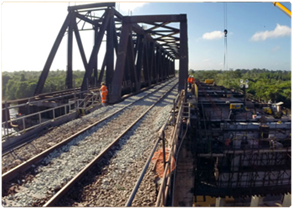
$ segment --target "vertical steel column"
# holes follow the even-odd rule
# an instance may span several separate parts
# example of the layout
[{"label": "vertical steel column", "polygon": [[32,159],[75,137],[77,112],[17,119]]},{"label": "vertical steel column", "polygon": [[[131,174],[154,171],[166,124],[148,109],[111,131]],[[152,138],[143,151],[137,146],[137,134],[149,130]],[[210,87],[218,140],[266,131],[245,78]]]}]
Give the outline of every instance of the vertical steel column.
[{"label": "vertical steel column", "polygon": [[149,43],[146,39],[145,41],[146,41],[144,45],[144,54],[143,63],[144,77],[148,87],[151,85],[150,69],[149,64]]},{"label": "vertical steel column", "polygon": [[67,55],[67,68],[66,81],[66,85],[68,89],[71,89],[72,87],[72,73],[73,75],[72,68],[72,55],[73,33],[73,26],[74,22],[72,21],[75,21],[75,18],[72,14],[71,16],[68,29],[68,38]]},{"label": "vertical steel column", "polygon": [[186,89],[187,85],[186,86],[188,74],[188,47],[187,42],[188,44],[187,27],[187,22],[186,15],[180,15],[186,20],[181,21],[180,24],[180,47],[179,54],[180,58],[179,69],[179,82],[178,89],[179,93],[182,89]]},{"label": "vertical steel column", "polygon": [[141,80],[141,71],[143,55],[143,45],[145,41],[145,37],[141,35],[138,35],[139,39],[137,47],[137,58],[136,69],[137,81],[139,84],[140,86]]},{"label": "vertical steel column", "polygon": [[109,21],[110,15],[109,10],[106,10],[105,15],[105,16],[101,25],[100,30],[97,37],[97,45],[96,43],[93,49],[88,63],[86,73],[85,73],[81,88],[81,91],[84,91],[88,89],[87,81],[91,76],[94,65],[95,57],[97,56],[102,40],[106,29]]},{"label": "vertical steel column", "polygon": [[[135,63],[134,50],[134,46],[132,37],[131,32],[128,38],[129,40],[128,39],[127,56],[126,55],[127,63],[127,69],[128,67],[132,85],[134,82],[135,88],[135,92],[136,92],[140,91],[140,81],[138,81],[137,76],[138,78],[137,73],[138,73],[135,68]],[[134,91],[132,90],[131,90],[132,92]]]},{"label": "vertical steel column", "polygon": [[164,79],[164,67],[165,69],[164,62],[164,53],[165,52],[161,51],[160,58],[160,67],[161,77],[161,81],[165,80]]},{"label": "vertical steel column", "polygon": [[159,69],[159,49],[160,48],[156,47],[155,62],[155,68],[156,82],[157,84],[159,81],[160,76]]},{"label": "vertical steel column", "polygon": [[153,42],[149,42],[149,52],[148,50],[149,54],[149,67],[150,75],[150,79],[151,85],[154,81],[154,74],[153,59],[154,49]]},{"label": "vertical steel column", "polygon": [[128,19],[128,17],[124,17],[122,21],[122,26],[120,40],[118,47],[118,50],[116,64],[114,75],[112,81],[112,89],[110,93],[109,102],[112,103],[119,101],[121,98],[121,87],[123,79],[126,57],[128,41],[128,38],[130,30],[130,25]]},{"label": "vertical steel column", "polygon": [[106,80],[106,84],[108,88],[109,91],[111,91],[111,87],[110,85],[111,83],[114,70],[113,67],[114,69],[114,36],[113,34],[117,32],[115,31],[113,26],[114,24],[114,13],[112,8],[109,12],[110,14],[110,16],[109,21],[107,29],[107,44],[106,42],[107,48],[106,52],[107,54],[107,61]]},{"label": "vertical steel column", "polygon": [[164,79],[164,58],[163,51],[161,51],[160,56],[160,78],[162,82]]},{"label": "vertical steel column", "polygon": [[42,93],[43,88],[47,77],[52,63],[57,51],[64,34],[70,22],[71,16],[72,16],[72,12],[69,12],[64,22],[56,39],[48,57],[42,72],[39,78],[34,94],[35,95]]},{"label": "vertical steel column", "polygon": [[167,73],[168,67],[168,63],[167,56],[165,53],[163,56],[164,60],[163,65],[164,69],[163,67],[164,71],[164,80],[167,78],[168,72]]},{"label": "vertical steel column", "polygon": [[167,75],[168,79],[172,74],[171,69],[171,59],[168,55],[168,67],[167,71],[168,69],[167,73],[168,71],[168,77]]},{"label": "vertical steel column", "polygon": [[157,55],[156,53],[157,57],[157,68],[158,76],[158,80],[161,81],[161,75],[162,77],[161,68],[161,51],[159,47],[157,50]]}]

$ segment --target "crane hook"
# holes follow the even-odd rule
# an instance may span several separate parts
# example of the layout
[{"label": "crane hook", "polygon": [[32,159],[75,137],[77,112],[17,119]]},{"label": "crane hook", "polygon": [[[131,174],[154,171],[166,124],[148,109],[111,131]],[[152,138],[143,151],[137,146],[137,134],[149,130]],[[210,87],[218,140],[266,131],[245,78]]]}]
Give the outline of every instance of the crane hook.
[{"label": "crane hook", "polygon": [[228,30],[227,32],[226,28],[224,31],[225,37],[227,37]]}]

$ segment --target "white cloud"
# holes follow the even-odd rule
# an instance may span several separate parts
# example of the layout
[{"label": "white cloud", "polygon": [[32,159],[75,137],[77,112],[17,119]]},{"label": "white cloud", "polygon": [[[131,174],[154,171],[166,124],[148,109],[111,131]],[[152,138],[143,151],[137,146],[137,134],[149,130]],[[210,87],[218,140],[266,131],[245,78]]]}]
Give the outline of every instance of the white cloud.
[{"label": "white cloud", "polygon": [[204,61],[202,62],[207,62],[211,60],[207,58],[202,60]]},{"label": "white cloud", "polygon": [[224,37],[224,33],[221,31],[214,31],[212,32],[203,34],[202,38],[207,40],[211,40],[220,39]]},{"label": "white cloud", "polygon": [[276,51],[280,49],[280,46],[277,46],[273,48],[272,51]]},{"label": "white cloud", "polygon": [[119,11],[127,13],[129,11],[133,11],[137,9],[142,7],[148,3],[117,3],[118,5],[116,6]]},{"label": "white cloud", "polygon": [[281,25],[277,24],[276,28],[272,31],[266,31],[258,32],[253,35],[250,40],[253,41],[263,41],[267,39],[268,38],[276,38],[284,36],[290,36],[291,34],[291,28],[285,25]]}]

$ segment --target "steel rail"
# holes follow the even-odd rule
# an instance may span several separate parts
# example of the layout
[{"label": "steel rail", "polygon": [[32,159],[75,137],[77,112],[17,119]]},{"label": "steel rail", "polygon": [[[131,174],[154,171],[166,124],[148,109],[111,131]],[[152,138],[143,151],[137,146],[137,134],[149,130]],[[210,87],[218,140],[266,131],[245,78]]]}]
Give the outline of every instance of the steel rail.
[{"label": "steel rail", "polygon": [[98,121],[83,129],[62,141],[57,144],[46,150],[45,150],[34,157],[26,161],[12,169],[3,174],[2,175],[2,183],[6,182],[10,180],[19,174],[19,173],[24,171],[30,168],[32,164],[35,164],[42,160],[43,157],[47,155],[55,149],[60,147],[67,143],[74,138],[100,123],[113,116],[119,112],[127,108],[137,102],[143,99],[153,93],[165,87],[169,84],[175,80],[171,80],[171,81],[159,88],[155,91],[147,94],[141,98],[125,106],[111,114]]},{"label": "steel rail", "polygon": [[128,200],[125,205],[125,207],[130,207],[132,205],[132,201],[133,201],[135,196],[142,181],[153,156],[154,152],[155,152],[161,138],[165,129],[169,121],[172,117],[171,115],[168,120],[166,122],[161,129],[159,133],[160,133],[158,138],[157,141],[156,141],[152,151],[149,156],[147,162],[145,164],[144,168],[141,172],[139,177],[133,189],[131,194],[128,199]]},{"label": "steel rail", "polygon": [[171,91],[173,90],[176,85],[177,87],[178,82],[176,82],[176,84],[167,91],[152,105],[135,121],[121,134],[106,148],[94,159],[87,165],[73,178],[63,187],[48,201],[43,205],[43,207],[54,206],[55,203],[64,195],[65,195],[68,190],[72,188],[77,181],[85,175],[87,171],[99,161],[107,152],[109,150],[132,128],[136,124],[159,102]]},{"label": "steel rail", "polygon": [[[154,153],[156,151],[159,141],[162,140],[163,134],[166,127],[169,122],[170,121],[175,119],[175,105],[174,106],[173,111],[169,118],[159,131],[158,138],[155,144],[151,153],[148,158],[147,162],[145,164],[144,168],[140,174],[140,175],[134,187],[133,188],[132,192],[127,201],[125,205],[125,207],[129,207],[131,206],[136,194],[141,183],[143,179]],[[179,100],[180,94],[179,93],[174,101],[174,103],[177,107]],[[165,156],[165,154],[162,155]]]},{"label": "steel rail", "polygon": [[[22,130],[12,134],[15,134],[13,136],[18,133],[20,134],[25,133],[34,129],[34,128],[41,127],[41,126],[45,128],[48,124],[52,123],[52,120],[63,118],[63,117],[73,113],[74,112],[69,112],[76,108],[73,108],[66,114],[56,117],[51,120],[46,121]],[[10,145],[8,149],[2,150],[2,156],[22,146],[23,146],[29,142],[30,142],[32,137],[30,137],[26,140],[20,140],[24,142],[19,143],[17,142]],[[30,117],[34,114],[38,114],[43,112],[54,111],[54,109],[59,108],[65,106],[76,105],[75,102],[72,102],[72,104],[67,104],[56,107],[39,112],[38,112],[15,119],[12,119],[6,122],[13,122],[22,119],[22,123],[24,123],[24,121],[23,120],[28,117]],[[149,87],[143,88],[142,88],[140,92],[133,93],[122,96],[121,100],[118,102],[120,102],[132,96],[136,95],[152,88],[155,86],[154,84]],[[7,134],[6,136],[2,136],[3,139],[4,139],[11,140],[11,136],[10,134],[8,138]],[[157,85],[159,85],[163,83],[164,82],[159,82]],[[39,100],[36,102],[45,101],[43,100]],[[88,91],[92,89],[90,89],[85,91],[83,92],[86,92]],[[9,107],[7,108],[12,108],[17,106],[12,106],[14,107]],[[92,105],[88,107],[93,107],[93,105]],[[6,123],[4,121],[2,125]],[[2,144],[3,142],[3,140],[2,139]]]}]

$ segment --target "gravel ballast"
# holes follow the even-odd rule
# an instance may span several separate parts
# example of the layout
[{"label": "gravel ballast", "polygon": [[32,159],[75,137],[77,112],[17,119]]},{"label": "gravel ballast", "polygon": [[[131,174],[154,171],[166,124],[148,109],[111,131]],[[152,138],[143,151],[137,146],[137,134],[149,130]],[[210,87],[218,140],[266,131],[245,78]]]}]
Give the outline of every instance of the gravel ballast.
[{"label": "gravel ballast", "polygon": [[122,102],[110,106],[102,107],[95,111],[89,114],[77,119],[71,121],[67,123],[55,128],[49,132],[44,135],[25,145],[13,151],[12,153],[2,156],[2,173],[4,173],[18,165],[40,153],[45,150],[64,140],[64,139],[85,128],[91,124],[103,118],[108,116],[118,110],[150,93],[163,86],[170,81],[168,81],[146,91],[126,99]]},{"label": "gravel ballast", "polygon": [[[178,93],[176,88],[168,97],[157,105],[125,136],[122,139],[119,143],[120,150],[116,152],[106,165],[103,165],[101,175],[97,175],[99,168],[97,168],[95,172],[93,169],[91,176],[87,176],[83,186],[77,186],[71,190],[71,193],[83,193],[80,195],[70,194],[63,198],[57,205],[62,206],[72,206],[119,207],[123,207],[128,199],[137,180],[153,148],[154,144],[158,137],[158,131],[169,117],[173,105],[173,101]],[[156,199],[156,185],[154,181],[155,176],[153,171],[149,168],[142,183],[133,203],[134,206],[154,206]],[[93,180],[89,185],[89,179]]]},{"label": "gravel ballast", "polygon": [[[111,117],[77,137],[63,147],[55,150],[42,160],[43,165],[37,167],[35,170],[36,175],[31,182],[26,182],[21,185],[21,189],[15,194],[3,197],[2,202],[4,206],[40,206],[45,201],[40,201],[40,199],[46,200],[50,197],[83,168],[88,163],[96,156],[117,137],[118,137],[125,128],[133,121],[141,115],[149,106],[155,100],[166,91],[166,87],[165,87],[146,99],[143,100],[136,103],[130,107]],[[107,107],[107,113],[108,115],[120,108],[139,97],[138,95],[116,105],[102,108],[82,118],[67,123],[68,129],[74,129],[86,123],[92,123],[98,120],[99,115],[100,118],[105,117],[105,110]],[[137,156],[137,153],[128,153],[127,154],[133,156],[134,160]],[[121,142],[125,142],[125,136]],[[150,136],[150,131],[146,133]],[[170,88],[171,85],[166,85]]]}]

